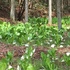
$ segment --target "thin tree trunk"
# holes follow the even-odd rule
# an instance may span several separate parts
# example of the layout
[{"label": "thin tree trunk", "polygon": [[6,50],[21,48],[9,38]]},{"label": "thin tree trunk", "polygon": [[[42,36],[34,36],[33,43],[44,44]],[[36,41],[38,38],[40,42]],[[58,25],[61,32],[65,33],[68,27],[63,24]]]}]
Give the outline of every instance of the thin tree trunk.
[{"label": "thin tree trunk", "polygon": [[62,17],[63,15],[64,7],[63,0],[62,1]]},{"label": "thin tree trunk", "polygon": [[11,6],[10,17],[14,22],[15,20],[15,0],[11,0]]},{"label": "thin tree trunk", "polygon": [[25,10],[25,0],[19,0],[19,8],[18,15],[18,19],[19,21],[22,20],[23,14]]},{"label": "thin tree trunk", "polygon": [[25,0],[25,22],[28,22],[28,0]]},{"label": "thin tree trunk", "polygon": [[48,24],[51,25],[52,23],[52,0],[49,0],[49,20]]},{"label": "thin tree trunk", "polygon": [[61,8],[60,1],[62,0],[57,0],[57,12],[58,24],[58,29],[60,30],[62,28],[61,19],[61,11],[60,6]]},{"label": "thin tree trunk", "polygon": [[19,6],[21,2],[21,1],[22,0],[19,0]]}]

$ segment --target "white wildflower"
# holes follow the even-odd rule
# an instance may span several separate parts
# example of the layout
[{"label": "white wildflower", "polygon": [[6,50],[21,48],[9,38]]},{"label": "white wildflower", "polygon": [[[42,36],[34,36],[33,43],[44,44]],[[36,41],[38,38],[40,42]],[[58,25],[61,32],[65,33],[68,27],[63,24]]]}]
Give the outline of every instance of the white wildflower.
[{"label": "white wildflower", "polygon": [[56,60],[58,60],[57,56],[55,59]]},{"label": "white wildflower", "polygon": [[25,57],[28,59],[28,56]]},{"label": "white wildflower", "polygon": [[51,47],[54,48],[55,46],[55,44],[52,44]]},{"label": "white wildflower", "polygon": [[10,65],[9,64],[8,69],[11,69],[13,67]]},{"label": "white wildflower", "polygon": [[67,26],[67,29],[70,29],[70,27]]},{"label": "white wildflower", "polygon": [[54,60],[54,58],[51,59]]},{"label": "white wildflower", "polygon": [[28,53],[28,49],[27,47],[25,53]]},{"label": "white wildflower", "polygon": [[2,36],[0,34],[0,39],[2,39]]},{"label": "white wildflower", "polygon": [[48,45],[50,45],[50,42],[47,42]]},{"label": "white wildflower", "polygon": [[31,37],[28,37],[28,40],[31,40]]},{"label": "white wildflower", "polygon": [[60,62],[64,62],[64,58],[63,60]]},{"label": "white wildflower", "polygon": [[30,56],[34,55],[33,54],[33,52],[31,52]]},{"label": "white wildflower", "polygon": [[30,56],[32,56],[35,51],[35,49],[31,52]]},{"label": "white wildflower", "polygon": [[61,42],[61,44],[64,44],[64,42]]},{"label": "white wildflower", "polygon": [[24,45],[27,47],[30,45],[28,43]]},{"label": "white wildflower", "polygon": [[69,56],[70,56],[70,52],[67,52],[66,55]]},{"label": "white wildflower", "polygon": [[21,70],[20,66],[18,64],[17,69],[17,70]]},{"label": "white wildflower", "polygon": [[52,42],[52,40],[48,40],[51,42]]},{"label": "white wildflower", "polygon": [[17,33],[18,37],[20,34],[21,33]]},{"label": "white wildflower", "polygon": [[24,56],[22,56],[21,59],[22,61],[24,58]]},{"label": "white wildflower", "polygon": [[62,46],[64,45],[60,45],[60,48],[64,47]]},{"label": "white wildflower", "polygon": [[19,36],[21,34],[18,32],[16,32],[16,35]]},{"label": "white wildflower", "polygon": [[16,44],[16,41],[13,41],[13,44]]},{"label": "white wildflower", "polygon": [[34,54],[35,50],[35,48],[33,51]]}]

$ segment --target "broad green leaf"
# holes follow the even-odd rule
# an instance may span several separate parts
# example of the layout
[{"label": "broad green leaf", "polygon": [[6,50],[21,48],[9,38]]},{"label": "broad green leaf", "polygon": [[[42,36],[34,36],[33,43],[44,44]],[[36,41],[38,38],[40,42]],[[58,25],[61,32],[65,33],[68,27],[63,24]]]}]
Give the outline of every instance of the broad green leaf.
[{"label": "broad green leaf", "polygon": [[7,66],[7,63],[0,61],[0,70],[6,70]]},{"label": "broad green leaf", "polygon": [[32,64],[29,64],[28,68],[27,66],[27,70],[34,70],[34,68]]}]

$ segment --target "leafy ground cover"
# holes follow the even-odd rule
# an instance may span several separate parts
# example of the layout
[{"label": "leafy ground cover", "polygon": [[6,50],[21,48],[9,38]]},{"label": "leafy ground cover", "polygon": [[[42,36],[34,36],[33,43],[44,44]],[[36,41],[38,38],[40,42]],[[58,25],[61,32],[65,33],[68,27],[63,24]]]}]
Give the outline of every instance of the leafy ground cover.
[{"label": "leafy ground cover", "polygon": [[[4,22],[0,21],[0,41],[7,44],[2,45],[4,44],[0,43],[0,47],[1,53],[0,55],[3,59],[0,60],[0,64],[1,70],[65,70],[63,69],[68,70],[70,69],[70,52],[69,48],[70,50],[69,44],[70,46],[70,27],[68,22],[68,24],[66,23],[65,25],[65,21],[70,19],[63,18],[62,21],[63,25],[62,23],[62,29],[59,31],[57,26],[48,26],[47,23],[48,19],[47,21],[46,18],[35,18],[31,19],[33,20],[29,19],[29,22],[22,24],[24,23],[19,23],[15,25],[12,25],[8,22]],[[57,19],[55,18],[52,19],[56,19],[56,20],[53,20],[54,23],[55,21],[55,24]],[[13,57],[17,56],[17,58],[15,58]],[[8,45],[8,44],[12,44],[13,45]],[[34,20],[35,22],[35,23],[33,22]],[[13,46],[15,45],[16,47]],[[15,65],[14,63],[15,61]],[[21,46],[23,47],[20,47]],[[3,56],[4,55],[6,56]]]},{"label": "leafy ground cover", "polygon": [[[1,58],[4,58],[0,60],[0,64],[1,70],[7,70],[5,69],[10,70],[21,70],[19,69],[24,70],[24,69],[27,70],[55,70],[53,69],[57,70],[61,70],[59,69],[64,70],[69,70],[70,68],[70,49],[69,51],[70,48],[60,48],[58,49],[54,48],[48,49],[45,47],[41,47],[41,46],[35,49],[36,48],[30,47],[29,47],[24,50],[25,48],[21,47],[13,47],[12,45],[12,48],[10,44],[8,47],[9,48],[5,47],[2,49],[5,49],[6,52],[6,49],[9,49],[9,50],[6,55],[6,56]],[[21,54],[20,50],[21,51],[23,51],[21,50],[26,51]],[[19,58],[17,58],[13,55],[16,54],[16,56]],[[1,49],[0,53],[2,51]],[[3,52],[5,53],[4,50]],[[17,53],[18,51],[18,55]],[[19,54],[20,52],[20,56]],[[58,56],[57,54],[58,52]]]},{"label": "leafy ground cover", "polygon": [[47,45],[49,46],[53,44],[58,45],[70,45],[69,38],[70,40],[70,35],[69,37],[70,33],[69,30],[70,26],[67,26],[66,28],[65,24],[64,24],[62,29],[59,31],[58,30],[57,26],[47,26],[46,24],[42,24],[38,23],[37,24],[25,23],[26,24],[21,23],[14,25],[12,25],[8,22],[9,23],[5,22],[0,22],[1,23],[0,26],[0,41],[1,41],[5,42],[9,44],[10,42],[10,44],[21,45],[30,45],[28,46],[35,45],[44,45],[42,46]]},{"label": "leafy ground cover", "polygon": [[[48,22],[48,18],[44,17],[37,17],[39,18],[31,17],[33,18],[29,18],[29,22],[33,24],[41,23],[42,24],[47,24]],[[64,16],[66,17],[62,17],[62,22],[61,20],[62,24],[70,24],[70,16]],[[57,18],[55,17],[52,18],[52,23],[55,24],[57,24]]]}]

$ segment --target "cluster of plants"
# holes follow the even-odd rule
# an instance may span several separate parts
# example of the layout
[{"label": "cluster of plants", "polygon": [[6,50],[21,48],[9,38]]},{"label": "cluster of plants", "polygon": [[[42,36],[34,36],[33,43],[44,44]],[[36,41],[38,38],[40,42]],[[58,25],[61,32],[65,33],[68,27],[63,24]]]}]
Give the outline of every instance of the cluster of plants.
[{"label": "cluster of plants", "polygon": [[[48,22],[48,18],[44,17],[43,18],[41,17],[36,17],[38,18],[33,17],[31,18],[29,18],[29,23],[35,24],[39,23],[37,24],[41,23],[42,24],[47,24]],[[62,21],[61,19],[62,24],[70,24],[70,17],[66,16],[67,17],[62,17]],[[52,23],[55,24],[56,24],[58,20],[57,17],[53,17],[52,19]]]},{"label": "cluster of plants", "polygon": [[[68,32],[68,36],[67,37],[69,38],[64,38],[64,32],[67,31],[67,28],[63,28],[59,31],[57,27],[53,26],[48,26],[45,24],[40,24],[42,23],[36,24],[28,23],[22,24],[24,23],[19,23],[15,25],[12,25],[8,22],[0,22],[0,41],[1,41],[5,42],[9,44],[10,42],[10,44],[21,45],[49,45],[53,44],[58,45],[62,42],[65,42],[62,44],[70,44],[69,40],[70,36],[70,32]],[[64,39],[68,39],[66,41],[68,42],[66,43]]]},{"label": "cluster of plants", "polygon": [[33,18],[29,18],[29,23],[35,24],[39,23],[37,24],[41,23],[42,24],[47,24],[48,22],[48,18],[44,17],[43,18],[41,17],[37,17],[39,18],[31,17]]},{"label": "cluster of plants", "polygon": [[67,17],[63,17],[62,22],[64,24],[70,24],[70,15],[69,17],[65,16]]},{"label": "cluster of plants", "polygon": [[[47,53],[41,52],[41,56],[40,61],[42,61],[38,63],[39,60],[39,58],[37,62],[35,60],[35,63],[32,58],[32,57],[35,51],[36,50],[31,47],[28,47],[28,49],[27,47],[24,55],[22,55],[21,59],[20,57],[16,64],[16,70],[42,70],[40,69],[45,70],[69,70],[70,62],[70,52],[68,52],[61,57],[61,58],[57,56],[56,55],[56,50],[57,49],[53,48],[49,50],[48,51]],[[11,58],[13,58],[13,54],[10,52],[8,52],[6,58],[4,58],[1,60],[0,61],[0,70],[14,70],[14,68],[12,64],[13,63],[13,59]],[[64,64],[65,66],[62,68],[61,68]],[[36,63],[38,64],[36,65],[35,66]],[[66,67],[66,69],[63,68]],[[60,68],[59,66],[60,63]]]}]

